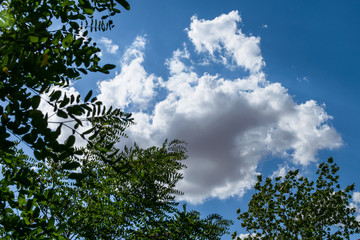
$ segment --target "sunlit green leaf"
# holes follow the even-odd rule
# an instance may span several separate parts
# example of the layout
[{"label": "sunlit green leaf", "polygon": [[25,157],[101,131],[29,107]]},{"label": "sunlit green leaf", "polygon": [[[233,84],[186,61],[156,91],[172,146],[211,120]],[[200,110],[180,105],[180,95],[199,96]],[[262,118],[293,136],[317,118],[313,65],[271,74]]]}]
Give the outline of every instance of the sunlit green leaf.
[{"label": "sunlit green leaf", "polygon": [[92,15],[94,13],[94,9],[92,8],[84,8],[84,12],[87,14]]},{"label": "sunlit green leaf", "polygon": [[39,42],[39,37],[37,36],[29,36],[29,38],[30,42],[35,43]]},{"label": "sunlit green leaf", "polygon": [[62,42],[63,46],[65,49],[69,47],[73,41],[73,35],[72,33],[68,33],[65,38],[64,38]]}]

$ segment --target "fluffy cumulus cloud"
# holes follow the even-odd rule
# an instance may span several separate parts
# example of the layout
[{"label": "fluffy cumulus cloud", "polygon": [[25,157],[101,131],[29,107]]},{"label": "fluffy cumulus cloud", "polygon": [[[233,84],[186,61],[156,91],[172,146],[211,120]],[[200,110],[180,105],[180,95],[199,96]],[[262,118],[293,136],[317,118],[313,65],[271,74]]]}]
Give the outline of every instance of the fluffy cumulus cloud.
[{"label": "fluffy cumulus cloud", "polygon": [[203,19],[199,20],[196,16],[192,17],[192,21],[187,32],[190,39],[194,44],[198,52],[210,53],[214,60],[214,55],[216,52],[220,54],[218,58],[222,60],[223,62],[228,64],[231,60],[235,61],[236,65],[244,68],[253,72],[258,72],[264,64],[260,52],[259,42],[261,38],[252,36],[246,36],[236,25],[241,22],[241,18],[237,11],[233,11],[228,14],[224,14],[212,20],[205,20]]},{"label": "fluffy cumulus cloud", "polygon": [[100,92],[98,98],[106,104],[118,106],[125,109],[130,104],[138,109],[143,109],[147,107],[149,103],[155,95],[155,87],[161,79],[152,74],[148,74],[143,67],[144,55],[144,50],[146,43],[145,37],[137,37],[131,46],[126,51],[121,61],[121,72],[114,77],[116,78],[105,81],[99,82],[98,85]]},{"label": "fluffy cumulus cloud", "polygon": [[[195,47],[195,53],[191,53],[185,46],[173,52],[173,56],[164,62],[170,72],[168,78],[164,80],[146,72],[143,66],[145,41],[144,37],[138,37],[130,48],[125,52],[121,71],[114,79],[99,83],[100,97],[106,103],[128,108],[133,113],[137,125],[128,128],[129,141],[135,141],[141,146],[159,145],[167,138],[184,140],[188,143],[189,157],[186,163],[188,167],[183,173],[184,178],[177,187],[185,193],[180,199],[195,203],[202,203],[205,199],[214,197],[223,199],[232,196],[242,196],[247,189],[251,188],[256,179],[258,164],[264,156],[271,155],[291,159],[294,163],[306,165],[317,160],[316,156],[319,150],[337,148],[343,143],[336,130],[327,122],[332,119],[325,111],[323,106],[312,100],[297,104],[281,84],[268,82],[262,70],[264,64],[259,45],[260,38],[243,34],[237,24],[242,20],[236,10],[228,14],[224,14],[212,20],[205,20],[193,17],[187,32],[190,40]],[[219,74],[214,75],[204,72],[198,72],[196,61],[192,61],[193,55],[208,56],[212,64],[232,64],[249,72],[246,77],[231,79],[223,77]],[[148,103],[153,99],[157,87],[163,89],[166,94],[150,108]],[[142,109],[129,107],[141,105]]]}]

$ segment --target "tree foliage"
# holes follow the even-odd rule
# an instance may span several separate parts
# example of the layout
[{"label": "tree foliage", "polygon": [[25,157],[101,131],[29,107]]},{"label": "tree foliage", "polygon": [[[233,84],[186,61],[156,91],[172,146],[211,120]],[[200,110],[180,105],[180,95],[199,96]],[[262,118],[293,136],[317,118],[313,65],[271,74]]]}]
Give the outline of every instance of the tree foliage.
[{"label": "tree foliage", "polygon": [[[242,221],[241,226],[249,232],[248,239],[350,239],[350,235],[360,232],[360,223],[356,221],[354,208],[349,207],[349,200],[354,189],[354,184],[348,186],[342,190],[338,182],[339,178],[337,174],[339,168],[330,157],[328,161],[320,164],[317,171],[318,179],[314,182],[305,177],[299,176],[299,170],[289,171],[284,178],[280,176],[274,179],[268,178],[263,183],[261,174],[258,177],[258,181],[255,186],[255,193],[249,203],[249,207],[247,212],[241,212],[238,208],[238,218]],[[236,231],[233,235],[233,239],[238,239]]]},{"label": "tree foliage", "polygon": [[[185,165],[181,162],[186,158],[184,144],[180,141],[164,142],[163,147],[151,147],[147,149],[143,149],[136,145],[117,152],[110,160],[112,164],[106,163],[100,158],[104,155],[85,148],[86,153],[81,162],[70,160],[62,165],[57,162],[41,162],[31,159],[18,150],[16,155],[1,157],[2,161],[11,161],[8,165],[1,162],[3,178],[0,182],[0,210],[0,239],[140,239],[218,239],[227,232],[231,222],[216,214],[201,219],[199,212],[180,210],[175,199],[175,195],[183,194],[175,189],[175,184],[183,177],[179,172]],[[70,175],[74,175],[73,181],[68,181]]]},{"label": "tree foliage", "polygon": [[[81,101],[80,96],[68,96],[60,89],[67,87],[72,82],[80,79],[81,73],[85,74],[89,71],[107,73],[116,66],[109,64],[100,67],[98,54],[100,50],[87,35],[90,30],[106,31],[114,26],[110,17],[120,12],[114,0],[82,0],[78,1],[60,0],[1,0],[0,49],[0,114],[1,118],[0,133],[0,146],[4,152],[14,145],[11,136],[16,137],[29,145],[34,151],[35,157],[42,160],[50,158],[59,162],[67,157],[82,153],[74,150],[74,137],[70,138],[67,145],[57,142],[58,137],[64,127],[71,128],[75,134],[83,122],[95,117],[102,117],[106,115],[114,120],[125,124],[131,120],[130,116],[117,109],[110,112],[106,110],[102,103],[91,97],[91,91],[85,98],[85,102]],[[59,128],[55,131],[48,126],[50,116],[43,114],[38,108],[41,101],[45,101],[53,107],[54,113],[65,121],[57,122]],[[98,128],[91,131],[77,133],[85,139],[85,135],[97,134]],[[117,0],[124,8],[129,9],[129,4],[124,0]],[[61,88],[58,90],[53,90],[54,85]],[[74,126],[66,125],[70,122],[75,122]],[[42,97],[48,95],[49,101]]]},{"label": "tree foliage", "polygon": [[[182,193],[175,189],[175,185],[182,177],[181,171],[185,166],[182,162],[186,157],[184,144],[179,141],[166,142],[160,147],[141,148],[137,146],[119,149],[116,145],[124,135],[124,131],[132,122],[131,114],[127,114],[119,109],[107,108],[89,92],[82,100],[80,96],[67,95],[65,90],[70,84],[91,72],[109,73],[115,66],[111,64],[100,65],[100,59],[97,54],[100,50],[88,35],[92,31],[106,31],[114,27],[111,17],[120,12],[119,6],[128,10],[131,6],[124,0],[0,0],[0,170],[0,239],[7,239],[218,239],[227,232],[230,222],[215,214],[202,219],[197,211],[180,210],[174,196]],[[41,102],[45,102],[51,106],[54,114],[63,121],[55,122],[38,108]],[[27,156],[19,147],[19,141],[31,148],[36,159]],[[75,147],[76,135],[87,140],[87,146],[82,148]],[[58,140],[65,127],[72,130],[64,143]],[[80,130],[85,121],[91,125],[87,130]],[[49,124],[57,124],[57,129],[51,128]]]}]

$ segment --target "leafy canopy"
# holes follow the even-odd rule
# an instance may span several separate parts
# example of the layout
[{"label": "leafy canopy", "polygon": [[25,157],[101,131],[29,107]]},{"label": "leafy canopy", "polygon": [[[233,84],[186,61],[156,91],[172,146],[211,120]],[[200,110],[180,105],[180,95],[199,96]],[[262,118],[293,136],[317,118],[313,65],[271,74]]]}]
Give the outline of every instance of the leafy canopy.
[{"label": "leafy canopy", "polygon": [[[50,162],[46,163],[31,159],[18,150],[14,157],[7,153],[1,159],[3,177],[0,181],[0,233],[0,239],[135,239],[204,239],[217,240],[228,231],[231,221],[223,219],[219,214],[212,214],[203,219],[197,211],[187,211],[186,206],[180,210],[174,196],[182,193],[175,189],[175,185],[183,176],[178,172],[186,166],[182,162],[186,157],[186,149],[181,141],[164,142],[163,147],[152,147],[145,149],[136,146],[119,151],[114,146],[108,160],[113,164],[103,161],[103,153],[91,148],[84,148],[85,155],[80,162],[70,160],[62,165],[57,162]],[[102,144],[114,138],[112,134],[107,136]],[[74,181],[67,181],[72,174]],[[81,168],[81,174],[73,170]]]},{"label": "leafy canopy", "polygon": [[[241,226],[246,229],[249,234],[246,239],[336,239],[350,239],[350,235],[360,232],[360,223],[356,221],[354,208],[349,207],[349,200],[354,189],[354,184],[348,186],[342,190],[338,182],[339,178],[337,174],[339,168],[330,157],[328,161],[320,164],[317,171],[318,179],[314,182],[305,177],[299,176],[299,170],[289,171],[284,178],[280,176],[274,179],[268,178],[263,183],[261,174],[258,177],[258,181],[255,186],[256,193],[252,197],[248,205],[249,207],[247,212],[241,212],[238,208],[238,219],[242,221]],[[233,239],[240,239],[235,231],[233,235]]]},{"label": "leafy canopy", "polygon": [[[81,0],[77,1],[65,0],[0,0],[0,121],[0,146],[3,151],[9,151],[14,144],[13,139],[14,137],[22,141],[34,150],[35,157],[40,160],[49,159],[61,161],[71,156],[83,154],[73,148],[75,141],[75,132],[83,138],[98,134],[99,129],[94,128],[85,132],[78,132],[77,129],[92,118],[106,117],[125,125],[132,120],[129,114],[124,113],[118,109],[108,110],[95,98],[91,98],[92,92],[89,92],[82,102],[79,96],[68,96],[61,90],[80,78],[81,73],[85,74],[89,71],[107,73],[116,66],[111,64],[99,65],[100,59],[97,54],[100,50],[89,36],[87,38],[88,31],[105,31],[110,29],[114,26],[110,17],[120,12],[118,4],[127,9],[131,8],[125,0]],[[38,108],[41,101],[47,102],[53,109],[54,113],[64,121],[51,123],[59,125],[55,131],[49,128],[50,116],[41,112]],[[74,133],[67,140],[67,144],[59,143],[58,138],[64,127],[71,129]],[[44,96],[48,95],[48,100]]]}]

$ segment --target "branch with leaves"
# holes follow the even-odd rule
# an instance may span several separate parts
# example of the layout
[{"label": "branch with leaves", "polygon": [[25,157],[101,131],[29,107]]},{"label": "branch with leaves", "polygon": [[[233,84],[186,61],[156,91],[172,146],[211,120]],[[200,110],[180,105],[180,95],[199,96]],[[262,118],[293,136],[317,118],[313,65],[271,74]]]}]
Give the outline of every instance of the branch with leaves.
[{"label": "branch with leaves", "polygon": [[[25,142],[33,149],[36,157],[42,160],[50,158],[59,161],[77,153],[71,144],[72,136],[67,145],[58,143],[59,133],[62,127],[70,127],[76,134],[76,129],[81,126],[84,119],[78,119],[84,114],[88,117],[103,117],[107,114],[115,120],[122,119],[125,125],[131,121],[130,115],[126,115],[121,110],[107,111],[102,103],[94,98],[88,103],[91,93],[85,97],[84,104],[80,100],[80,96],[67,96],[61,91],[71,83],[80,79],[81,74],[87,74],[88,71],[95,72],[109,73],[115,66],[111,64],[99,65],[100,58],[96,55],[100,50],[91,39],[86,37],[89,29],[95,28],[105,31],[114,26],[110,18],[121,11],[116,6],[121,6],[128,10],[131,6],[124,0],[115,1],[111,0],[105,1],[94,0],[68,1],[36,0],[32,1],[22,0],[1,0],[0,4],[2,8],[0,16],[3,23],[0,27],[0,114],[1,121],[0,130],[0,146],[4,152],[15,144],[10,139],[11,134]],[[38,109],[42,95],[49,93],[48,103],[53,107],[55,114],[61,118],[70,119],[76,122],[74,127],[60,122],[58,129],[54,130],[48,127],[49,117],[45,115]],[[54,21],[61,21],[62,27],[55,31],[51,29]],[[80,25],[87,22],[91,22],[89,27]],[[53,88],[57,86],[58,90],[48,93]],[[96,133],[97,129],[93,129],[92,134]],[[84,137],[84,133],[79,134]]]}]

